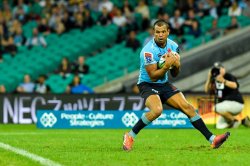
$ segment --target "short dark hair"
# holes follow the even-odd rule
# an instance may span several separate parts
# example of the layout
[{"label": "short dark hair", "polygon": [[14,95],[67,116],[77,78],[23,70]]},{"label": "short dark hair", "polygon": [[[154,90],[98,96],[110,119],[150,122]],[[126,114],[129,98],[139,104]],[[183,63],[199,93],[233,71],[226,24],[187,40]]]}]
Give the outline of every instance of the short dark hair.
[{"label": "short dark hair", "polygon": [[167,22],[164,20],[160,19],[156,21],[155,22],[153,26],[153,29],[155,29],[156,24],[157,26],[161,26],[166,25],[167,29],[169,29],[169,25],[168,22]]}]

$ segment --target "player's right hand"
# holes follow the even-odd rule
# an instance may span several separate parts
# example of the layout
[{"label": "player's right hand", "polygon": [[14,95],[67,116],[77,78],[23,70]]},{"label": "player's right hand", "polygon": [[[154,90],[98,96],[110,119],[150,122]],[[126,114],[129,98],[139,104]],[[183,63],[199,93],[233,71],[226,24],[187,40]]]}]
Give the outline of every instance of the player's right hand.
[{"label": "player's right hand", "polygon": [[170,52],[166,54],[165,57],[165,63],[163,67],[166,69],[170,69],[173,64],[178,60],[178,57],[177,57]]}]

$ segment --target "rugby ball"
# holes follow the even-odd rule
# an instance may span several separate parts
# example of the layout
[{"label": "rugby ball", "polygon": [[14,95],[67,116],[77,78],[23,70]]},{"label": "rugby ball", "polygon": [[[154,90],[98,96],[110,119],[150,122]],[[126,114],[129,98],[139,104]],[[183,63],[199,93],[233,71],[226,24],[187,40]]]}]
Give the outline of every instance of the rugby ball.
[{"label": "rugby ball", "polygon": [[[165,63],[165,59],[166,57],[165,56],[167,55],[163,55],[163,57],[162,55],[158,63],[158,68],[162,68],[163,67]],[[173,51],[171,51],[173,55],[177,55],[177,53]],[[170,69],[172,68],[171,66]],[[168,56],[170,56],[169,54]]]}]

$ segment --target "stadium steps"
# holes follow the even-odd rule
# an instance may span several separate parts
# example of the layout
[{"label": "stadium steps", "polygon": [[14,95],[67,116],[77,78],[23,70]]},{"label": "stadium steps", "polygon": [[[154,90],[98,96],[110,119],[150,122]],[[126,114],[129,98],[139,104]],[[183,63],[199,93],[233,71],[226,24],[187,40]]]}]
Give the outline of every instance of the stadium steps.
[{"label": "stadium steps", "polygon": [[[207,68],[203,70],[196,73],[192,75],[187,78],[182,79],[174,83],[180,90],[184,91],[203,92],[206,79],[207,79],[208,72],[210,69],[211,68]],[[235,76],[239,76],[244,74],[247,72],[245,71],[250,71],[250,66],[248,65],[250,62],[250,52],[245,53],[236,57],[223,62],[222,62],[225,67],[227,71],[235,75]],[[241,80],[238,81],[242,82]]]}]

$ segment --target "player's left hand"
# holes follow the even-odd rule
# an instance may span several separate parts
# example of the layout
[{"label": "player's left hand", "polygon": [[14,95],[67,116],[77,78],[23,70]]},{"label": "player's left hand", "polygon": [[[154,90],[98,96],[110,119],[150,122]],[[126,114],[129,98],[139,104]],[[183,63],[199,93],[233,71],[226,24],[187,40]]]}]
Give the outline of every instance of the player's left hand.
[{"label": "player's left hand", "polygon": [[180,67],[180,55],[177,53],[176,53],[172,55],[176,57],[176,60],[173,65],[174,66],[178,68]]}]

